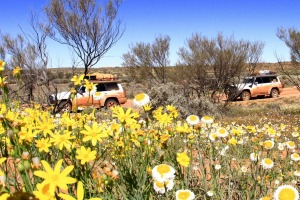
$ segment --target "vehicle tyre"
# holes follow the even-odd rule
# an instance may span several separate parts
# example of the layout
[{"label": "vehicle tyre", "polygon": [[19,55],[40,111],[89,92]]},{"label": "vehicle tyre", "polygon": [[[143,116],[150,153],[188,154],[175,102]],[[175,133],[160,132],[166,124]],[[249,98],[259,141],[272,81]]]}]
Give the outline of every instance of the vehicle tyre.
[{"label": "vehicle tyre", "polygon": [[61,101],[58,105],[56,109],[56,113],[63,112],[61,113],[66,112],[71,112],[72,110],[72,105],[70,101]]},{"label": "vehicle tyre", "polygon": [[272,88],[274,89],[272,89],[270,94],[271,98],[275,98],[279,96],[279,92],[278,89]]},{"label": "vehicle tyre", "polygon": [[120,104],[114,99],[107,99],[105,103],[105,108],[108,109],[114,106],[116,106]]},{"label": "vehicle tyre", "polygon": [[243,91],[240,96],[243,101],[245,101],[250,100],[251,96],[250,92],[248,91]]}]

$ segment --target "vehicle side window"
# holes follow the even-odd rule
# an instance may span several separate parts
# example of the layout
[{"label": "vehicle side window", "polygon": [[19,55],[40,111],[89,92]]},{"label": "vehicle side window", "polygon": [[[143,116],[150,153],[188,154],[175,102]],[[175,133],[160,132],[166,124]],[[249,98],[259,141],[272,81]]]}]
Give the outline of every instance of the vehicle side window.
[{"label": "vehicle side window", "polygon": [[262,77],[262,83],[270,83],[271,81],[270,77]]},{"label": "vehicle side window", "polygon": [[270,77],[273,83],[274,82],[278,82],[278,81],[277,77]]},{"label": "vehicle side window", "polygon": [[261,77],[257,77],[255,80],[255,82],[259,83],[257,84],[262,84],[263,82]]},{"label": "vehicle side window", "polygon": [[97,84],[96,88],[97,86],[97,91],[106,91],[105,85],[103,84]]},{"label": "vehicle side window", "polygon": [[107,92],[108,91],[118,90],[119,89],[117,84],[115,83],[110,83],[106,85]]}]

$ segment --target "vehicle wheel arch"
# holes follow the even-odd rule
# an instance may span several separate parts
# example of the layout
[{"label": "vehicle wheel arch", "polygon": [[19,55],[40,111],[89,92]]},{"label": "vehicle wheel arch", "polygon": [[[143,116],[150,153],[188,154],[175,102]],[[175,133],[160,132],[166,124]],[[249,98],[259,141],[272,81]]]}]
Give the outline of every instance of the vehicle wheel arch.
[{"label": "vehicle wheel arch", "polygon": [[[69,99],[63,99],[59,101],[56,106],[55,111],[57,113],[61,112],[61,110],[62,112],[64,108],[67,104],[68,108],[68,111],[71,112],[72,110],[72,101]],[[64,107],[62,108],[60,108],[60,106],[62,103]]]},{"label": "vehicle wheel arch", "polygon": [[[250,100],[252,96],[251,91],[248,89],[243,89],[245,90],[241,91],[240,96],[239,94],[240,98],[244,101],[245,100]],[[249,95],[249,97],[247,99],[243,98],[244,93],[245,94],[248,93]]]},{"label": "vehicle wheel arch", "polygon": [[270,97],[274,98],[272,97],[278,97],[280,93],[279,90],[279,88],[278,87],[275,87],[271,88],[269,95],[270,93]]},{"label": "vehicle wheel arch", "polygon": [[115,97],[110,97],[106,99],[105,99],[104,103],[104,107],[107,108],[111,107],[107,105],[109,104],[107,103],[114,101],[115,101],[117,106],[118,105],[120,104],[117,98]]}]

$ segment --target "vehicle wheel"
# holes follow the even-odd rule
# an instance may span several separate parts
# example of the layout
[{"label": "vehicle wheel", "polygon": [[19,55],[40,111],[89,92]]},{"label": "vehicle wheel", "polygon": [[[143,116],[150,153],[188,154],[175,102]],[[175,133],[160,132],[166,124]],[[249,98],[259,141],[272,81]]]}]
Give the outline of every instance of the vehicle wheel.
[{"label": "vehicle wheel", "polygon": [[251,96],[250,92],[248,91],[243,91],[240,96],[243,101],[245,101],[250,100]]},{"label": "vehicle wheel", "polygon": [[70,101],[61,101],[58,105],[56,109],[56,113],[63,112],[71,112],[72,110],[72,105]]},{"label": "vehicle wheel", "polygon": [[119,104],[116,100],[112,99],[107,99],[109,100],[106,100],[105,104],[105,108],[108,109],[114,106],[120,105]]},{"label": "vehicle wheel", "polygon": [[275,98],[279,96],[279,91],[276,89],[274,88],[272,89],[270,94],[271,98]]}]

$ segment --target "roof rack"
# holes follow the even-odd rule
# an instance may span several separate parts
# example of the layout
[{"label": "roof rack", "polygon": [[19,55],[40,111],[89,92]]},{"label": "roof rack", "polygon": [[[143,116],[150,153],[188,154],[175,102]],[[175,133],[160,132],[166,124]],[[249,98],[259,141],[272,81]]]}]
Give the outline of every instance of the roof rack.
[{"label": "roof rack", "polygon": [[250,75],[256,76],[259,75],[269,75],[276,74],[276,72],[275,71],[267,70],[260,70],[258,71],[257,71]]},{"label": "roof rack", "polygon": [[97,73],[98,72],[94,73],[88,74],[83,78],[85,79],[99,81],[117,81],[118,79],[116,75],[111,74]]}]

